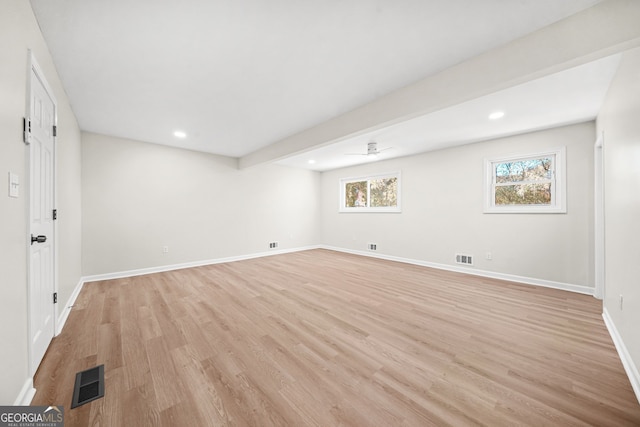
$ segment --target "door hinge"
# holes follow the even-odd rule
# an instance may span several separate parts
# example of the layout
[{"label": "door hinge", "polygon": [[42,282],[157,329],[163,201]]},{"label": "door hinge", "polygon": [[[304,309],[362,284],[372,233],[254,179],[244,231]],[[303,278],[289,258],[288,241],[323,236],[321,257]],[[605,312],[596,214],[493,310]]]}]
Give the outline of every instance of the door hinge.
[{"label": "door hinge", "polygon": [[53,220],[57,220],[57,209],[53,209],[52,214],[52,218]]},{"label": "door hinge", "polygon": [[23,118],[23,142],[27,144],[30,144],[31,140],[31,123],[30,119],[26,118]]},{"label": "door hinge", "polygon": [[56,304],[57,304],[58,296],[57,292],[56,292],[54,293],[53,294],[53,303]]},{"label": "door hinge", "polygon": [[53,137],[57,137],[57,126],[55,125],[53,125]]}]

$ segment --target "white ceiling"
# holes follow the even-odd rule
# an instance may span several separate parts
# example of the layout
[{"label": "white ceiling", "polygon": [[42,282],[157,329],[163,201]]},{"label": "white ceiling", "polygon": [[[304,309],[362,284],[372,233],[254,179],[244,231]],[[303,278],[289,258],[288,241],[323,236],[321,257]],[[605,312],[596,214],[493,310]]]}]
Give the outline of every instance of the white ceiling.
[{"label": "white ceiling", "polygon": [[[322,0],[312,1],[278,0],[30,0],[82,130],[236,157],[241,157],[379,98],[393,91],[592,6],[600,0]],[[594,118],[617,59],[610,59],[542,79],[348,141],[280,161],[291,166],[308,167],[309,154],[316,156],[317,171],[342,166],[347,157],[354,163],[360,156],[344,156],[344,152],[364,152],[369,139],[376,138],[382,148],[393,146],[386,154],[403,155],[456,144]],[[486,123],[487,110],[504,107],[506,115],[502,121]],[[189,135],[181,140],[172,135],[178,128]]]},{"label": "white ceiling", "polygon": [[[620,59],[618,54],[504,90],[391,126],[300,154],[291,156],[277,162],[283,165],[321,171],[379,160],[408,155],[459,145],[595,119],[599,111]],[[366,153],[369,141],[377,141],[379,150],[385,150],[376,157],[354,156],[350,153]],[[490,120],[488,116],[497,110],[506,114],[498,120]]]}]

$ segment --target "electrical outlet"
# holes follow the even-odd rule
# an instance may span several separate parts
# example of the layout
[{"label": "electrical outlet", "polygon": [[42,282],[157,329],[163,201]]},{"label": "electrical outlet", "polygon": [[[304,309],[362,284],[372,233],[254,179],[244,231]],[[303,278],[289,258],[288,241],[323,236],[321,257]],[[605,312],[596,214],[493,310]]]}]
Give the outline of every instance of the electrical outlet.
[{"label": "electrical outlet", "polygon": [[492,252],[486,252],[486,255],[485,256],[486,260],[492,260]]},{"label": "electrical outlet", "polygon": [[367,246],[368,250],[372,251],[376,251],[377,249],[377,244],[375,243],[369,243]]},{"label": "electrical outlet", "polygon": [[169,251],[169,247],[167,246],[163,246],[162,248],[162,252],[163,254],[167,254]]},{"label": "electrical outlet", "polygon": [[276,241],[274,242],[270,242],[269,245],[269,249],[273,249],[278,248],[279,243]]}]

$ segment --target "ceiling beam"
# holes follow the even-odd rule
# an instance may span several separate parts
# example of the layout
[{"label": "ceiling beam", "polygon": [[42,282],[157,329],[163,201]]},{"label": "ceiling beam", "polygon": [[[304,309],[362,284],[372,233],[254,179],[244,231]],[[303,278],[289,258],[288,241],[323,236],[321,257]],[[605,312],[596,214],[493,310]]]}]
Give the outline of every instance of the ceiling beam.
[{"label": "ceiling beam", "polygon": [[239,167],[244,168],[275,161],[298,154],[423,115],[599,59],[640,45],[640,0],[608,0],[498,48],[477,56],[382,97],[370,103],[262,148],[239,159]]}]

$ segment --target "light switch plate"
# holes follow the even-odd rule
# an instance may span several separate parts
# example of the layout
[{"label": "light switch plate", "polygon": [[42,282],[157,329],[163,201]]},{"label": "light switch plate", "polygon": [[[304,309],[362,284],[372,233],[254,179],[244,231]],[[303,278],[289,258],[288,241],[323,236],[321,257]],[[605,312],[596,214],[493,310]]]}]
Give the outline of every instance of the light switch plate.
[{"label": "light switch plate", "polygon": [[9,172],[9,197],[18,198],[19,196],[19,178],[17,174]]}]

